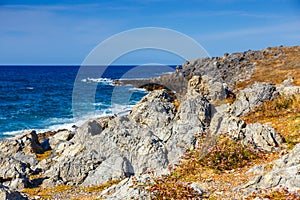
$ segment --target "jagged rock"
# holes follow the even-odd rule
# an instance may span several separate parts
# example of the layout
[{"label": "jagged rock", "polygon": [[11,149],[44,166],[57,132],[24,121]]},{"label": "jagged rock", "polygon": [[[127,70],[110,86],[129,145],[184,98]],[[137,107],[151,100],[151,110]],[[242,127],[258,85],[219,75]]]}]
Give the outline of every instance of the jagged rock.
[{"label": "jagged rock", "polygon": [[[218,130],[218,133],[221,134],[228,134],[232,136],[234,138],[239,139],[243,138],[245,133],[246,123],[241,119],[237,117],[233,116],[227,116],[221,115],[222,119],[220,127]],[[214,127],[216,126],[212,124],[211,126]]]},{"label": "jagged rock", "polygon": [[11,138],[1,141],[0,142],[0,146],[1,152],[9,156],[21,151],[28,155],[32,154],[33,155],[36,153],[42,153],[45,151],[44,150],[38,140],[38,135],[37,137],[36,131],[30,131],[22,134],[14,137],[15,138]]},{"label": "jagged rock", "polygon": [[248,124],[246,128],[244,141],[254,145],[254,146],[258,148],[266,151],[270,151],[274,150],[281,145],[283,141],[279,134],[277,133],[275,129],[268,125],[263,125],[259,123],[256,123],[252,124]]},{"label": "jagged rock", "polygon": [[31,170],[27,165],[27,164],[17,160],[11,157],[7,157],[2,155],[0,157],[1,168],[0,169],[0,183],[13,189],[22,189],[29,186],[30,185],[29,180],[27,176],[31,171]]},{"label": "jagged rock", "polygon": [[38,163],[35,153],[40,153],[44,151],[39,142],[35,131],[31,131],[5,140],[0,141],[0,161],[1,165],[0,170],[0,182],[4,185],[14,189],[21,189],[30,186],[31,184],[28,178],[31,173],[33,173],[34,169]]},{"label": "jagged rock", "polygon": [[69,147],[64,150],[61,156],[57,156],[52,159],[55,161],[50,167],[44,174],[45,176],[50,178],[55,177],[53,181],[59,180],[63,183],[82,183],[86,177],[89,171],[94,170],[97,166],[104,159],[99,158],[98,152],[92,151],[87,151],[84,146],[78,144],[69,146]]},{"label": "jagged rock", "polygon": [[87,177],[82,184],[82,186],[95,185],[97,185],[110,180],[113,179],[113,180],[117,180],[121,178],[128,177],[129,177],[135,174],[133,168],[128,160],[119,155],[112,155],[112,156],[102,162],[95,170],[90,172]]},{"label": "jagged rock", "polygon": [[167,90],[160,90],[158,91],[154,91],[148,95],[143,98],[140,103],[136,105],[132,108],[132,112],[130,113],[130,117],[137,123],[141,125],[145,125],[149,127],[160,127],[168,125],[174,117],[175,111],[175,107],[172,103],[173,99],[168,93]]},{"label": "jagged rock", "polygon": [[[176,162],[189,146],[193,146],[194,138],[194,134],[203,130],[203,126],[208,126],[210,119],[210,104],[204,97],[198,96],[189,98],[182,102],[178,111],[176,120],[172,120],[175,115],[175,109],[171,102],[173,100],[166,90],[152,92],[144,97],[142,101],[136,105],[136,109],[128,116],[119,116],[109,119],[101,119],[103,118],[89,120],[75,131],[75,136],[68,142],[72,142],[67,145],[60,155],[52,158],[53,162],[44,175],[51,178],[44,181],[48,185],[55,184],[54,181],[60,180],[65,184],[81,184],[85,185],[102,183],[113,178],[123,178],[154,169],[154,174],[159,174],[164,173],[168,164]],[[136,119],[146,119],[147,126],[141,126],[140,121],[138,124]],[[164,108],[162,112],[158,112],[156,107],[168,107],[168,113]],[[102,120],[107,120],[106,128],[101,127]],[[145,113],[152,113],[154,116],[144,116]],[[137,110],[143,108],[143,114]],[[57,177],[52,180],[51,177]]]},{"label": "jagged rock", "polygon": [[[76,133],[73,139],[73,141],[79,141],[83,143],[84,143],[85,139],[95,135],[99,134],[107,127],[108,123],[112,118],[113,120],[113,116],[107,116],[96,119],[91,119],[86,122],[76,130]],[[87,135],[88,134],[90,135]]]},{"label": "jagged rock", "polygon": [[24,149],[23,148],[24,153],[43,153],[44,151],[44,150],[41,145],[38,139],[38,137],[36,133],[37,132],[33,130],[26,134],[26,136],[22,138],[22,142],[25,144]]},{"label": "jagged rock", "polygon": [[265,101],[273,99],[274,95],[276,95],[275,90],[276,92],[276,88],[275,85],[268,83],[256,83],[238,93],[235,102],[232,104],[231,109],[231,114],[237,116],[239,116],[244,115],[250,111],[251,111],[256,107],[260,105]]},{"label": "jagged rock", "polygon": [[300,144],[297,144],[291,152],[276,160],[269,164],[271,167],[271,169],[262,170],[256,171],[258,175],[251,180],[240,188],[246,193],[250,193],[258,189],[269,189],[273,188],[275,189],[281,186],[285,187],[291,192],[299,192],[300,186]]},{"label": "jagged rock", "polygon": [[177,123],[182,124],[188,124],[192,127],[195,126],[197,127],[208,126],[210,122],[211,118],[211,105],[208,100],[204,97],[200,95],[194,97],[190,97],[181,103],[177,114],[175,120],[181,120]]},{"label": "jagged rock", "polygon": [[300,94],[300,86],[287,86],[289,87],[278,88],[279,94],[285,96],[291,96],[296,94]]},{"label": "jagged rock", "polygon": [[3,200],[25,200],[29,199],[25,196],[24,196],[20,193],[16,191],[12,190],[7,187],[4,186],[0,184],[0,199]]},{"label": "jagged rock", "polygon": [[7,139],[5,140],[0,141],[0,152],[3,156],[10,157],[22,162],[25,162],[31,166],[35,166],[38,162],[36,158],[36,155],[32,153],[25,154],[23,151],[25,145],[20,141],[22,140]]},{"label": "jagged rock", "polygon": [[194,76],[189,80],[188,87],[187,96],[200,94],[205,97],[209,100],[216,101],[222,101],[226,99],[226,89],[225,84],[222,83],[206,75],[202,75],[204,76]]},{"label": "jagged rock", "polygon": [[296,94],[300,94],[300,86],[293,86],[293,84],[294,78],[292,77],[287,78],[289,79],[284,80],[281,84],[277,86],[277,91],[278,91],[280,95],[287,96],[291,96]]},{"label": "jagged rock", "polygon": [[48,141],[51,148],[52,149],[57,149],[55,148],[59,143],[63,142],[68,141],[75,135],[72,132],[67,130],[63,130],[58,132],[54,135],[49,137],[49,141]]},{"label": "jagged rock", "polygon": [[119,183],[108,188],[102,192],[100,197],[102,198],[109,199],[136,199],[149,200],[151,199],[151,195],[144,188],[143,190],[143,185],[150,184],[148,183],[153,183],[153,180],[151,176],[147,174],[142,174],[144,175],[136,176],[131,178],[127,178],[123,180]]}]

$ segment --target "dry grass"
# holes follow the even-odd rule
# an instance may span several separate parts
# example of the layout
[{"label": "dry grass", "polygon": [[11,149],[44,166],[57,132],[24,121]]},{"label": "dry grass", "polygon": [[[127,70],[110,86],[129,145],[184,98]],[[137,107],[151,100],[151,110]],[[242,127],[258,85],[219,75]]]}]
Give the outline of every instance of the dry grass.
[{"label": "dry grass", "polygon": [[37,197],[37,196],[41,199],[62,199],[60,198],[66,199],[70,199],[74,200],[78,199],[82,200],[92,200],[99,199],[98,197],[102,191],[111,186],[120,182],[122,180],[111,180],[99,185],[94,185],[86,187],[74,186],[65,185],[61,185],[51,188],[39,188],[41,187],[33,188],[27,188],[21,191],[26,194],[30,197]]},{"label": "dry grass", "polygon": [[174,101],[172,102],[175,107],[176,111],[178,111],[180,104],[180,102],[176,101]]},{"label": "dry grass", "polygon": [[37,160],[40,161],[44,160],[45,159],[49,158],[50,154],[51,156],[52,151],[50,150],[46,151],[44,153],[40,154],[36,154]]},{"label": "dry grass", "polygon": [[51,199],[52,196],[56,194],[68,191],[74,188],[72,186],[64,185],[60,185],[53,188],[27,188],[23,190],[22,189],[22,193],[24,193],[31,197],[39,196],[42,199]]},{"label": "dry grass", "polygon": [[271,101],[264,102],[264,104],[256,109],[252,112],[242,118],[248,123],[253,123],[255,122],[266,123],[270,125],[275,128],[278,133],[282,136],[287,144],[288,150],[293,149],[294,145],[300,142],[300,94],[288,97],[284,96],[280,96],[276,99]]},{"label": "dry grass", "polygon": [[245,200],[249,200],[254,199],[258,197],[260,199],[279,200],[283,200],[281,199],[290,200],[300,200],[300,196],[296,193],[289,192],[287,189],[288,188],[281,187],[281,188],[274,190],[263,190],[258,192],[260,192],[259,194],[255,193],[252,194],[248,196]]},{"label": "dry grass", "polygon": [[[255,60],[251,61],[257,63],[255,70],[250,80],[238,83],[236,87],[241,89],[253,84],[255,82],[269,82],[275,84],[279,84],[290,76],[294,77],[294,85],[300,85],[300,46],[296,46],[294,47],[290,47],[270,48],[269,50],[265,50],[264,59],[259,60]],[[280,56],[274,56],[274,54],[278,54]],[[281,50],[285,53],[280,54]]]},{"label": "dry grass", "polygon": [[248,147],[244,147],[241,143],[234,140],[227,136],[223,136],[218,139],[216,144],[207,155],[203,157],[201,156],[203,151],[198,148],[187,153],[179,163],[178,165],[171,169],[170,175],[166,175],[154,178],[155,182],[147,190],[155,193],[154,199],[179,199],[192,198],[200,197],[189,187],[188,187],[191,182],[195,182],[202,186],[206,191],[207,193],[200,195],[201,198],[218,199],[230,199],[234,196],[241,197],[238,193],[232,191],[233,188],[240,186],[250,180],[250,178],[254,175],[245,173],[253,166],[267,163],[278,158],[278,154],[272,153],[264,154],[255,152]]}]

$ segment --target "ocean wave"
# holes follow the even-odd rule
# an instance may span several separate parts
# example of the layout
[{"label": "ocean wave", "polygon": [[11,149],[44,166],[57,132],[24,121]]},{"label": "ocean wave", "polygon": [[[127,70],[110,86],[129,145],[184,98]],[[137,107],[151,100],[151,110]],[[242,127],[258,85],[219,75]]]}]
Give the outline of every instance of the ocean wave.
[{"label": "ocean wave", "polygon": [[142,88],[131,88],[128,90],[133,91],[138,91],[147,93],[146,89]]},{"label": "ocean wave", "polygon": [[109,85],[113,85],[113,80],[109,78],[86,78],[81,80],[82,82],[93,83],[101,83]]},{"label": "ocean wave", "polygon": [[132,106],[119,105],[115,105],[113,108],[109,108],[100,110],[96,110],[95,112],[83,115],[79,118],[75,119],[76,118],[50,118],[44,121],[45,125],[44,128],[31,128],[19,130],[14,131],[4,132],[0,134],[0,138],[3,137],[9,137],[22,134],[26,132],[34,130],[38,133],[41,133],[51,131],[55,131],[65,129],[70,130],[74,130],[75,127],[79,127],[83,124],[88,120],[114,114],[122,115],[126,114],[130,112]]},{"label": "ocean wave", "polygon": [[129,105],[117,104],[113,104],[112,109],[112,113],[114,114],[121,115],[125,115],[130,113],[132,109],[132,107],[135,105]]},{"label": "ocean wave", "polygon": [[41,133],[51,131],[55,131],[63,129],[73,130],[74,129],[74,125],[77,126],[77,123],[74,123],[72,118],[51,118],[47,120],[46,119],[44,123],[47,124],[45,123],[50,124],[47,126],[46,124],[44,128],[31,128],[19,130],[6,132],[4,132],[0,135],[6,136],[10,136],[19,135],[29,131],[35,130],[37,133]]},{"label": "ocean wave", "polygon": [[27,87],[24,89],[29,90],[34,90],[34,87]]},{"label": "ocean wave", "polygon": [[18,135],[27,130],[20,130],[19,131],[15,131],[5,132],[1,134],[4,136],[11,136]]},{"label": "ocean wave", "polygon": [[95,106],[106,106],[106,104],[102,102],[97,102],[92,104]]}]

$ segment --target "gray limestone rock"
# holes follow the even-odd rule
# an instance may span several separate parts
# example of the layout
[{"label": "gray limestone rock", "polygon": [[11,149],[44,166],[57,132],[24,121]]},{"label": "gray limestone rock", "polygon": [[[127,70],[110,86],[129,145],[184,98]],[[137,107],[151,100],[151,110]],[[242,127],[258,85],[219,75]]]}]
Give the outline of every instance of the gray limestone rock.
[{"label": "gray limestone rock", "polygon": [[275,85],[268,83],[256,83],[251,86],[243,90],[238,93],[235,102],[232,104],[231,109],[231,114],[237,116],[245,115],[247,113],[251,111],[256,107],[260,105],[265,101],[273,99],[273,97],[277,94]]},{"label": "gray limestone rock", "polygon": [[149,200],[151,199],[151,195],[145,189],[146,185],[150,183],[153,183],[153,180],[151,176],[147,174],[143,174],[143,175],[136,176],[131,178],[127,178],[123,180],[119,183],[108,188],[102,192],[100,197],[102,198],[109,199],[136,199]]},{"label": "gray limestone rock", "polygon": [[191,95],[195,95],[199,94],[205,97],[209,100],[214,101],[222,101],[226,99],[226,89],[227,89],[224,83],[218,81],[211,77],[206,75],[201,75],[203,76],[194,76],[189,80],[188,87],[187,96]]},{"label": "gray limestone rock", "polygon": [[[71,143],[63,148],[60,154],[52,158],[52,162],[50,168],[44,173],[50,179],[45,180],[47,184],[55,184],[54,181],[59,180],[66,184],[81,184],[86,185],[95,184],[99,184],[111,179],[115,179],[124,178],[150,170],[154,170],[154,174],[162,174],[170,163],[175,163],[187,148],[194,145],[194,134],[203,131],[203,126],[208,126],[211,118],[210,114],[211,112],[210,104],[207,99],[199,95],[190,97],[181,103],[177,115],[172,103],[173,99],[165,89],[161,91],[155,91],[145,96],[141,102],[137,104],[129,116],[118,116],[114,118],[107,119],[92,119],[85,123],[75,131],[75,135],[70,141]],[[104,128],[100,123],[107,120]],[[56,177],[52,183],[51,183],[51,177]],[[138,119],[143,119],[144,126]]]},{"label": "gray limestone rock", "polygon": [[298,192],[300,188],[300,144],[297,144],[291,152],[276,160],[268,164],[272,169],[266,169],[263,165],[259,171],[255,168],[250,170],[258,173],[255,177],[247,183],[239,188],[239,189],[243,190],[245,194],[249,194],[258,189],[274,189],[278,188],[282,186],[287,188],[291,192]]},{"label": "gray limestone rock", "polygon": [[252,124],[248,124],[246,128],[244,141],[254,145],[254,146],[258,148],[266,151],[270,151],[274,150],[281,145],[283,141],[279,134],[275,131],[275,129],[268,125],[263,125],[259,123],[256,123]]},{"label": "gray limestone rock", "polygon": [[28,198],[20,193],[16,191],[12,190],[11,189],[0,184],[0,199],[3,200],[27,200]]},{"label": "gray limestone rock", "polygon": [[172,98],[168,93],[167,90],[156,90],[158,91],[154,91],[148,95],[143,98],[140,103],[139,103],[132,108],[132,112],[130,114],[131,119],[132,119],[137,123],[140,125],[145,125],[149,127],[154,127],[154,128],[168,125],[174,117],[175,111],[175,107],[172,103],[173,99]]},{"label": "gray limestone rock", "polygon": [[1,154],[0,159],[1,166],[0,171],[0,183],[13,189],[22,189],[29,186],[30,185],[29,180],[27,176],[31,171],[31,170],[26,164],[11,157],[8,157],[4,156],[4,158]]}]

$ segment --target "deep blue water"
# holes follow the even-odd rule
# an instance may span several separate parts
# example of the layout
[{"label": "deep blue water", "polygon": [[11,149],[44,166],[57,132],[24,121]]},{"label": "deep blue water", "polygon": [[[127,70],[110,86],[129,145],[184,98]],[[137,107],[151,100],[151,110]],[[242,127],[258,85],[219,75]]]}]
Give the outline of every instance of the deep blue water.
[{"label": "deep blue water", "polygon": [[[84,101],[86,92],[85,89],[90,84],[96,84],[96,91],[93,106],[96,109],[93,115],[85,110],[79,111],[79,118],[73,119],[72,98],[74,84],[80,66],[0,66],[0,137],[6,137],[14,134],[18,134],[21,130],[34,129],[40,131],[53,130],[61,128],[69,128],[79,121],[90,117],[108,114],[119,109],[120,112],[128,110],[130,106],[138,102],[147,92],[135,89],[131,86],[118,87],[118,92],[114,96],[113,94],[116,88],[111,84],[113,79],[126,78],[146,78],[156,76],[166,72],[171,71],[175,67],[169,68],[156,67],[156,69],[149,66],[140,67],[132,66],[111,66],[106,69],[102,75],[95,73],[91,77],[91,73],[87,73],[86,77],[80,77],[79,81],[82,87],[80,96],[83,97],[79,104],[91,103]],[[115,110],[112,110],[112,95],[116,100],[114,106]],[[123,98],[129,93],[131,95],[129,100]]]}]

